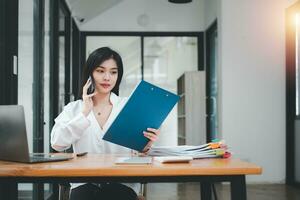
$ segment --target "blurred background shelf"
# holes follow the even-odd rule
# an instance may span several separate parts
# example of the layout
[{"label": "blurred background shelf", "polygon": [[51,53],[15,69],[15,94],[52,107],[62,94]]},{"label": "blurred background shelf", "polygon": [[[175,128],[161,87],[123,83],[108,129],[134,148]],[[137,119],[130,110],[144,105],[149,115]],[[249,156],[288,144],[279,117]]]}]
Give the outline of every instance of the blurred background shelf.
[{"label": "blurred background shelf", "polygon": [[184,73],[177,81],[177,91],[180,98],[178,105],[178,145],[197,145],[201,144],[206,143],[206,107],[205,76],[205,72],[201,71],[190,71]]}]

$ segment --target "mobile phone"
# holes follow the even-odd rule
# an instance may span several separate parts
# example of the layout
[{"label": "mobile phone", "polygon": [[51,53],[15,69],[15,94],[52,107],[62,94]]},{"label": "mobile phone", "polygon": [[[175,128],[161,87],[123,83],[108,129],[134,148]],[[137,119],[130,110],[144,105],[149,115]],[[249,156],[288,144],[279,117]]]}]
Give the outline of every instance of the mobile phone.
[{"label": "mobile phone", "polygon": [[90,75],[88,79],[89,80],[91,80],[91,84],[88,89],[87,92],[88,95],[94,93],[95,89],[95,84],[93,79]]}]

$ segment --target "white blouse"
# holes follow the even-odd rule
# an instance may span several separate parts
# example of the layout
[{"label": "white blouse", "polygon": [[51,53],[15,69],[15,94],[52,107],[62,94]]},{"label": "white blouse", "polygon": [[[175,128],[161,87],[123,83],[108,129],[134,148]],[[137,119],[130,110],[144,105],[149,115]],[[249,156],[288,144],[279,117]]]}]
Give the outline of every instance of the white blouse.
[{"label": "white blouse", "polygon": [[[84,152],[95,153],[103,153],[107,154],[114,153],[129,153],[132,151],[130,149],[108,142],[102,139],[103,136],[125,104],[128,98],[123,98],[119,97],[113,93],[110,94],[110,102],[112,103],[113,107],[108,119],[102,128],[100,126],[92,110],[86,117],[82,112],[83,101],[79,100],[72,102],[66,105],[63,110],[55,120],[55,124],[51,132],[51,144],[52,148],[58,151],[62,151],[68,149],[72,145],[74,153],[80,153]],[[138,189],[136,184],[125,184],[131,186],[137,193]],[[72,189],[82,184],[71,184]]]}]

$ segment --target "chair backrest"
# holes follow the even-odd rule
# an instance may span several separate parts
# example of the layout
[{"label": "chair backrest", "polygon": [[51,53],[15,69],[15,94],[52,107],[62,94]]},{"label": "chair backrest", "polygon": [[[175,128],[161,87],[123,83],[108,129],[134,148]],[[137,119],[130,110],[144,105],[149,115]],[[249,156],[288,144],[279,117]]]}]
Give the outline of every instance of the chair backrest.
[{"label": "chair backrest", "polygon": [[[70,194],[70,184],[66,183],[67,184],[59,184],[59,200],[69,200]],[[145,200],[146,198],[147,184],[145,183],[141,183],[140,191],[139,192],[138,196],[139,200]]]}]

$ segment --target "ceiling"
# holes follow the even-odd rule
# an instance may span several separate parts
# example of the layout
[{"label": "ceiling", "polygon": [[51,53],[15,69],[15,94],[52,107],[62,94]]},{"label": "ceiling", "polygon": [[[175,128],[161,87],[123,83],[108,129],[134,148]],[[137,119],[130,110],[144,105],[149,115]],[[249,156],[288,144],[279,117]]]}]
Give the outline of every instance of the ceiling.
[{"label": "ceiling", "polygon": [[[156,30],[165,31],[169,31],[173,29],[177,31],[182,31],[198,29],[202,26],[203,14],[204,0],[196,0],[187,4],[177,4],[171,3],[166,0],[66,0],[68,6],[80,30],[90,31],[113,30],[117,30],[158,31]],[[180,12],[181,17],[177,18]]]},{"label": "ceiling", "polygon": [[105,12],[116,5],[123,1],[124,0],[66,0],[74,18],[82,24],[83,24],[97,16]]}]

